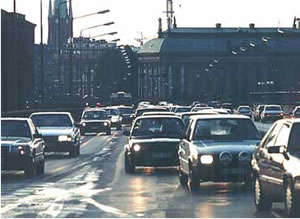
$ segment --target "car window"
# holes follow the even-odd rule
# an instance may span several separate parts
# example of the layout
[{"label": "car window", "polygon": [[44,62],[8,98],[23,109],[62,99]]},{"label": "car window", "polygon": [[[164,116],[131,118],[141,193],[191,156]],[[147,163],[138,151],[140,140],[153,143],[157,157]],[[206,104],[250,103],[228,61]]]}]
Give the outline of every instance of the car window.
[{"label": "car window", "polygon": [[277,123],[272,129],[269,133],[267,137],[265,138],[263,143],[262,146],[264,148],[271,146],[274,146],[275,144],[275,142],[276,136],[281,127],[281,124]]},{"label": "car window", "polygon": [[288,144],[289,134],[290,130],[288,126],[289,125],[284,124],[280,130],[276,139],[276,141],[274,145],[277,146],[287,146]]},{"label": "car window", "polygon": [[1,123],[1,137],[17,137],[30,138],[32,137],[31,134],[30,128],[27,122],[25,121],[6,120],[2,120]]},{"label": "car window", "polygon": [[67,114],[41,114],[37,115],[32,115],[31,118],[33,122],[36,127],[53,127],[51,126],[58,127],[72,127],[72,122],[70,118]]},{"label": "car window", "polygon": [[269,106],[265,108],[265,111],[281,111],[281,107],[277,106]]},{"label": "car window", "polygon": [[88,111],[84,112],[84,113],[82,118],[86,120],[92,120],[107,119],[107,113],[104,111]]},{"label": "car window", "polygon": [[300,124],[298,123],[297,123],[293,125],[291,131],[289,138],[288,147],[288,151],[291,152],[300,152],[300,146],[299,141],[300,143]]}]

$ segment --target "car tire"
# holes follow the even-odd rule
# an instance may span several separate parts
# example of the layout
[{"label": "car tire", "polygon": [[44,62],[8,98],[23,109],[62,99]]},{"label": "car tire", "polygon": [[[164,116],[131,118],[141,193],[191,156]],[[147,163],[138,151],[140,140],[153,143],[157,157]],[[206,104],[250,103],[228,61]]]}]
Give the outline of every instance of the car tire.
[{"label": "car tire", "polygon": [[135,166],[132,162],[132,161],[129,160],[128,155],[125,154],[125,162],[124,164],[125,168],[125,172],[128,173],[134,173],[135,171]]},{"label": "car tire", "polygon": [[40,175],[44,174],[45,168],[45,160],[43,159],[38,165],[36,169],[36,173]]},{"label": "car tire", "polygon": [[188,176],[185,174],[183,172],[179,166],[178,177],[179,175],[179,181],[181,185],[186,186],[188,182]]},{"label": "car tire", "polygon": [[298,203],[295,196],[293,186],[290,180],[289,179],[285,185],[284,190],[284,197],[285,215],[287,217],[293,217],[300,216],[300,212],[299,208],[297,209],[296,203]]},{"label": "car tire", "polygon": [[24,171],[25,176],[28,178],[30,178],[34,176],[36,172],[35,162],[35,158],[33,157],[32,156],[27,166]]},{"label": "car tire", "polygon": [[255,176],[254,185],[254,202],[256,207],[258,211],[269,211],[272,207],[272,201],[268,195],[264,192],[261,186],[261,183],[257,176],[256,178]]},{"label": "car tire", "polygon": [[199,177],[195,170],[192,166],[190,166],[189,171],[188,180],[188,184],[191,191],[195,191],[199,189],[200,185],[200,182]]},{"label": "car tire", "polygon": [[110,129],[106,131],[106,135],[111,135],[111,129]]}]

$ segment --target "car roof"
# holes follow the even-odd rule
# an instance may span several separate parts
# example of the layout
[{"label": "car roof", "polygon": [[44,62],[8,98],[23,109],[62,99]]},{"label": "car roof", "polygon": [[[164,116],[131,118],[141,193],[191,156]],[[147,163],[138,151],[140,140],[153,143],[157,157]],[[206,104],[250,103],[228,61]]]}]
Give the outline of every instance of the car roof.
[{"label": "car roof", "polygon": [[25,118],[21,117],[3,117],[2,116],[1,121],[5,120],[18,121],[29,121],[32,119],[28,118],[23,117]]},{"label": "car roof", "polygon": [[222,118],[227,119],[225,118],[230,119],[247,119],[251,120],[250,119],[249,117],[244,115],[228,114],[218,114],[216,115],[194,115],[190,118],[197,119],[219,119],[217,118],[224,119]]},{"label": "car roof", "polygon": [[238,107],[244,107],[251,108],[249,105],[241,105]]},{"label": "car roof", "polygon": [[271,105],[265,105],[265,107],[281,107],[281,105],[271,104],[273,105],[269,104]]},{"label": "car roof", "polygon": [[180,117],[179,117],[175,115],[146,115],[144,116],[145,115],[137,117],[137,119],[141,119],[152,118],[173,118],[180,119],[181,121]]},{"label": "car roof", "polygon": [[69,112],[35,112],[31,114],[30,117],[33,115],[38,115],[51,114],[56,115],[54,114],[59,115],[71,115],[71,113]]},{"label": "car roof", "polygon": [[93,111],[106,111],[104,109],[100,108],[89,108],[87,109],[86,109],[82,112]]}]

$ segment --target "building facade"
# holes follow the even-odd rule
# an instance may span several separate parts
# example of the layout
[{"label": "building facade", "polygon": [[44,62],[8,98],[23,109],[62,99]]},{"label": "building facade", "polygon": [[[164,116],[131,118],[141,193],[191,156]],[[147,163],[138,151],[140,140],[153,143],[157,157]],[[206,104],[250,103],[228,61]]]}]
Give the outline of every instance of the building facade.
[{"label": "building facade", "polygon": [[34,34],[35,24],[32,23],[26,20],[24,15],[16,13],[11,13],[1,10],[1,64],[1,100],[2,98],[1,107],[2,111],[9,111],[25,109],[32,97],[33,91],[33,66]]},{"label": "building facade", "polygon": [[[173,27],[164,32],[160,29],[158,38],[148,41],[138,53],[138,95],[140,99],[177,101],[189,101],[198,100],[202,101],[217,100],[231,101],[237,103],[259,101],[272,101],[282,97],[284,93],[300,93],[300,76],[299,72],[300,66],[300,29],[294,28],[256,28],[254,24],[250,24],[248,28],[222,28],[220,23],[214,28],[181,28]],[[296,99],[300,97],[294,95]]]}]

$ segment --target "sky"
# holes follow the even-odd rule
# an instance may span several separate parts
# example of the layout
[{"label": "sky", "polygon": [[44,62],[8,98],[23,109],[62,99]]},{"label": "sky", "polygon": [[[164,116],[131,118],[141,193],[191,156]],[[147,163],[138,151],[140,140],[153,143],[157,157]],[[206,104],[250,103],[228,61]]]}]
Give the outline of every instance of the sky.
[{"label": "sky", "polygon": [[[255,27],[292,27],[293,20],[294,16],[300,17],[300,0],[173,0],[173,6],[178,27],[215,27],[215,23],[221,23],[223,27],[248,27],[250,23],[255,23]],[[78,37],[81,30],[88,27],[113,21],[116,24],[106,27],[100,27],[87,31],[83,31],[83,36],[94,36],[105,33],[117,31],[118,35],[104,37],[102,38],[108,41],[120,38],[119,44],[139,45],[138,39],[143,35],[145,41],[157,37],[158,25],[158,18],[161,17],[163,21],[163,30],[167,28],[166,14],[162,12],[166,11],[166,0],[72,0],[74,17],[88,14],[107,9],[111,12],[101,15],[95,15],[88,17],[74,20],[74,37]],[[27,20],[37,25],[35,29],[35,43],[40,43],[40,0],[16,0],[16,10],[18,13],[25,14]],[[43,26],[44,34],[43,41],[47,43],[48,29],[47,21],[49,0],[42,0],[43,8]],[[13,0],[1,0],[0,8],[10,12],[13,11]]]}]

